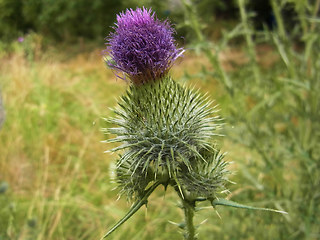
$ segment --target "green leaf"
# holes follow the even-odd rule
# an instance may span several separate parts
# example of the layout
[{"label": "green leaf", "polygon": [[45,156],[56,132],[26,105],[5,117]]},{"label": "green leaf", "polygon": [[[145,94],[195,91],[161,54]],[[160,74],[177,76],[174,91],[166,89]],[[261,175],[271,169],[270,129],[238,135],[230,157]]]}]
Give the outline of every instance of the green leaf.
[{"label": "green leaf", "polygon": [[160,182],[156,182],[154,185],[149,188],[144,192],[144,196],[135,203],[132,206],[127,214],[110,229],[101,239],[101,240],[106,238],[113,232],[118,228],[131,217],[144,205],[147,203],[147,200],[151,193],[161,184]]},{"label": "green leaf", "polygon": [[211,202],[211,203],[214,208],[218,205],[220,205],[230,207],[241,208],[251,210],[257,210],[268,211],[285,214],[289,214],[287,212],[273,209],[265,208],[254,207],[246,205],[240,204],[236,202],[225,199],[216,199],[212,201]]}]

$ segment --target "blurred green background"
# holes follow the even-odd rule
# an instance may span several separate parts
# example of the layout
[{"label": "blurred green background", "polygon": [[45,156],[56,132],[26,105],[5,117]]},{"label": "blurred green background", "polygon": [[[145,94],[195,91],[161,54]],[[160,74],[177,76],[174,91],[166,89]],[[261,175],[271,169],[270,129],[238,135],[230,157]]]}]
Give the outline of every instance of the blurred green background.
[{"label": "blurred green background", "polygon": [[[118,199],[115,184],[111,182],[112,168],[116,156],[102,153],[113,146],[99,142],[109,137],[103,135],[100,129],[109,126],[100,118],[112,116],[109,108],[116,106],[116,100],[125,91],[127,84],[115,77],[102,61],[105,38],[110,32],[117,13],[126,9],[141,6],[151,7],[161,19],[169,19],[177,30],[176,39],[188,51],[173,67],[171,73],[177,81],[199,88],[203,93],[207,92],[219,104],[225,124],[223,132],[225,136],[217,140],[227,154],[227,159],[234,174],[229,178],[237,184],[229,184],[230,193],[220,195],[237,202],[287,211],[288,215],[225,208],[207,209],[196,213],[195,222],[200,225],[198,231],[200,239],[320,239],[320,37],[319,0],[273,0],[267,1],[247,0],[182,0],[170,1],[142,0],[80,0],[76,1],[50,0],[0,0],[0,86],[6,119],[0,131],[0,240],[99,239],[130,207],[125,198]],[[182,239],[179,228],[170,222],[181,222],[184,213],[177,206],[177,198],[171,188],[164,194],[163,189],[159,189],[151,197],[147,208],[143,209],[112,235],[110,239]]]},{"label": "blurred green background", "polygon": [[[128,8],[134,9],[138,6],[152,7],[153,10],[157,12],[158,17],[163,18],[170,17],[170,20],[176,23],[180,23],[183,18],[183,10],[181,2],[176,0],[174,1],[165,0],[161,1],[151,0],[94,0],[90,1],[84,0],[71,1],[57,0],[0,0],[0,36],[2,40],[13,40],[22,35],[34,32],[38,33],[48,38],[63,41],[76,41],[80,38],[85,39],[97,40],[101,42],[111,28],[116,18],[116,14]],[[236,11],[236,5],[232,0],[225,4],[224,1],[216,1],[207,0],[203,1],[198,1],[197,6],[202,16],[211,21],[216,16],[221,16],[236,19],[236,15],[232,16]]]}]

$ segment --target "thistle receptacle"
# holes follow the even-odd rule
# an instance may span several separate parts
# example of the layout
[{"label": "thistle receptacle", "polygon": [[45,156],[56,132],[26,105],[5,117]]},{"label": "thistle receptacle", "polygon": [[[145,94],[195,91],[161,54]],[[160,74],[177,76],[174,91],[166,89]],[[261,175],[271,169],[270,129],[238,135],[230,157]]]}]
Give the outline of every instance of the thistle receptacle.
[{"label": "thistle receptacle", "polygon": [[[163,78],[140,86],[132,85],[125,95],[119,100],[119,106],[115,111],[117,117],[109,120],[109,121],[119,126],[114,128],[110,128],[109,132],[116,135],[115,139],[110,139],[109,142],[118,142],[123,143],[112,151],[124,150],[117,164],[118,169],[122,169],[122,165],[127,166],[131,172],[130,181],[137,176],[140,180],[132,182],[141,182],[140,176],[145,176],[145,182],[160,181],[164,184],[180,184],[180,175],[197,170],[201,164],[207,164],[207,160],[204,152],[213,152],[217,151],[212,147],[212,138],[216,133],[216,129],[220,126],[218,117],[213,116],[215,110],[210,108],[210,103],[200,94],[180,85],[167,76]],[[120,183],[129,181],[119,181]],[[122,179],[124,177],[117,175]]]}]

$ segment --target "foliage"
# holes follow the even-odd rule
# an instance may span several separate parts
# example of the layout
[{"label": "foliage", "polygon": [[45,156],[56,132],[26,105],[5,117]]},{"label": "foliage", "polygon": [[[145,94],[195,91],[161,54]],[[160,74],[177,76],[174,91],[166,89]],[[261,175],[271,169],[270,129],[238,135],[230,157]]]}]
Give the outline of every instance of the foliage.
[{"label": "foliage", "polygon": [[[0,0],[0,37],[2,41],[10,41],[31,32],[44,35],[45,37],[58,40],[73,40],[80,37],[82,38],[100,40],[110,28],[113,22],[116,13],[127,8],[146,7],[151,7],[156,12],[160,19],[170,18],[171,20],[179,25],[183,18],[182,5],[180,1],[173,1],[165,0],[161,1],[153,0],[110,0],[106,1],[102,0],[95,0],[91,1],[85,0],[72,1],[56,0]],[[220,19],[224,21],[237,19],[236,0],[226,1],[214,1],[210,0],[198,1],[191,0],[192,4],[203,18],[207,22],[203,26],[209,34],[213,31],[210,27],[212,24],[216,24],[215,20]],[[194,36],[186,28],[180,27],[177,32],[181,36],[185,36],[188,32],[188,37],[183,40],[189,42]],[[255,7],[255,1],[251,0],[252,9],[258,11],[257,21],[261,22],[263,11],[259,11],[259,8]],[[259,2],[258,6],[262,8],[267,4]]]},{"label": "foliage", "polygon": [[76,37],[91,38],[103,37],[108,29],[112,24],[115,13],[121,10],[122,6],[122,2],[117,0],[110,0],[106,1],[100,0],[89,1],[85,0],[73,1],[66,1],[60,0],[56,1],[50,0],[28,0],[24,1],[18,0],[0,0],[0,37],[4,40],[9,40],[33,31],[55,39],[68,39]]},{"label": "foliage", "polygon": [[[207,57],[215,71],[205,71],[205,75],[214,76],[224,87],[226,95],[223,99],[228,102],[229,110],[224,112],[228,119],[229,125],[235,127],[227,131],[227,136],[234,141],[256,151],[260,157],[249,166],[242,166],[244,177],[253,182],[256,192],[260,192],[275,207],[288,210],[289,216],[286,220],[276,217],[271,217],[270,221],[277,223],[279,227],[273,230],[272,237],[278,239],[288,236],[294,239],[305,239],[318,238],[320,234],[318,229],[319,221],[317,214],[320,210],[320,184],[319,180],[320,172],[320,126],[319,122],[320,116],[320,78],[319,74],[320,68],[319,54],[320,52],[319,21],[316,17],[319,10],[320,1],[304,5],[299,1],[291,1],[298,16],[297,24],[287,29],[282,12],[286,5],[286,1],[271,0],[271,4],[278,28],[274,31],[255,32],[246,9],[245,0],[238,0],[241,23],[231,31],[225,32],[224,37],[220,41],[213,44],[205,40],[200,28],[199,19],[195,11],[185,2],[185,9],[187,17],[195,19],[191,27],[196,33],[198,37],[196,45]],[[227,48],[230,41],[235,38],[244,38],[246,45],[246,58],[245,63],[233,63],[232,71],[226,72],[218,55]],[[263,57],[264,51],[260,55],[257,51],[262,44],[277,52],[276,57],[266,69],[259,58]],[[252,176],[262,174],[263,178],[259,180]],[[234,228],[239,230],[238,235],[242,235],[240,228]],[[259,170],[251,170],[254,165]],[[282,185],[288,180],[290,184]],[[251,224],[245,220],[244,225]],[[259,234],[255,231],[253,235]]]},{"label": "foliage", "polygon": [[0,0],[0,38],[3,39],[11,39],[18,36],[19,32],[19,30],[26,27],[22,25],[24,21],[18,21],[21,17],[22,13],[21,1]]}]

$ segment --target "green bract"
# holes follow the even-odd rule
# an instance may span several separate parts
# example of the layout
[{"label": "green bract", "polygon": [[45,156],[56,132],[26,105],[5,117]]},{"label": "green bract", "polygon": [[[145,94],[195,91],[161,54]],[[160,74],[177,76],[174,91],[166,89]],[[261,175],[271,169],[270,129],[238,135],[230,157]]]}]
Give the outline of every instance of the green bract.
[{"label": "green bract", "polygon": [[[191,174],[195,174],[201,164],[208,164],[207,154],[211,154],[210,158],[212,159],[216,150],[213,149],[212,136],[217,135],[216,130],[221,126],[219,117],[213,115],[216,111],[211,101],[201,94],[177,83],[168,77],[142,85],[131,85],[129,89],[119,102],[119,106],[115,111],[117,117],[110,120],[114,125],[115,123],[119,127],[110,128],[109,132],[117,136],[108,142],[120,142],[123,144],[110,151],[124,150],[117,163],[117,182],[131,195],[133,191],[139,194],[140,190],[143,191],[149,182],[158,180],[164,183],[169,183],[172,179],[179,184],[181,178],[181,185],[185,182],[185,178],[180,176],[186,173]],[[209,160],[211,164],[213,160]]]},{"label": "green bract", "polygon": [[196,199],[200,197],[207,199],[215,199],[217,192],[225,187],[225,183],[228,181],[227,176],[229,172],[225,167],[229,164],[223,160],[225,154],[222,154],[218,151],[207,151],[205,150],[201,152],[202,157],[207,161],[196,161],[193,167],[193,171],[189,171],[189,172],[181,170],[179,175],[179,181],[185,190],[190,195],[192,199]]}]

